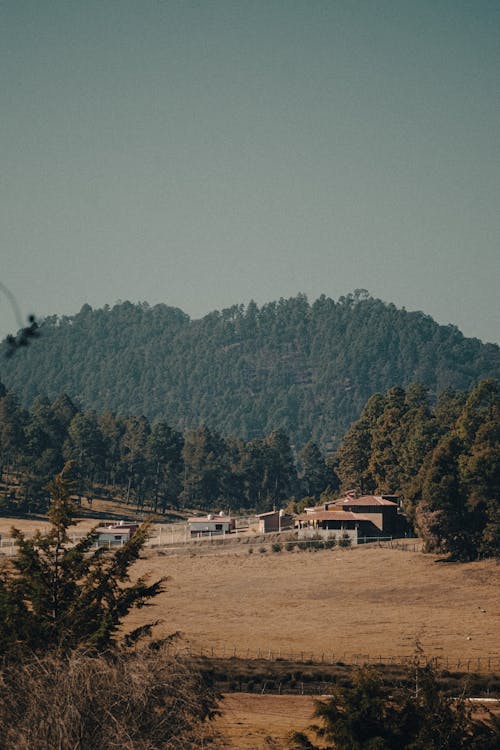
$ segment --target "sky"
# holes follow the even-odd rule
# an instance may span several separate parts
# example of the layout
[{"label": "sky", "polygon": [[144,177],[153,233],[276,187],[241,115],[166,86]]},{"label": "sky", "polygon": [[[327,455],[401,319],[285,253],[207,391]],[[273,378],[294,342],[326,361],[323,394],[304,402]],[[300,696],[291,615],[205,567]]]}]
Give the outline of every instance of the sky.
[{"label": "sky", "polygon": [[[335,299],[358,288],[409,310],[420,310],[481,340],[500,342],[500,2],[496,0],[197,0],[0,0],[0,281],[15,296],[22,315],[75,314],[85,302],[97,307],[123,300],[172,304],[196,319],[215,309],[255,300],[258,304],[303,292],[312,301],[323,293]],[[0,290],[0,336],[18,328],[9,299]]]}]

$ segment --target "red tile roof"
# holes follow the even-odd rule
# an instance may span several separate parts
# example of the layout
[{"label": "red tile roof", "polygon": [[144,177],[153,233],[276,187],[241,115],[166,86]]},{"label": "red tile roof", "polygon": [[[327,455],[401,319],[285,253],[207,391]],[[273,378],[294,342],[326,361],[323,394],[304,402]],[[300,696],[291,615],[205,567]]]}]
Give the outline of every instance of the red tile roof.
[{"label": "red tile roof", "polygon": [[367,506],[392,506],[397,507],[397,503],[387,500],[381,496],[367,495],[358,498],[350,497],[340,498],[332,504],[339,507],[346,506],[360,507]]},{"label": "red tile roof", "polygon": [[305,513],[298,515],[296,520],[303,521],[315,521],[313,520],[321,521],[325,520],[342,521],[354,521],[358,520],[363,521],[372,521],[369,517],[364,515],[348,511],[340,510],[342,511],[328,511],[323,510],[315,512]]}]

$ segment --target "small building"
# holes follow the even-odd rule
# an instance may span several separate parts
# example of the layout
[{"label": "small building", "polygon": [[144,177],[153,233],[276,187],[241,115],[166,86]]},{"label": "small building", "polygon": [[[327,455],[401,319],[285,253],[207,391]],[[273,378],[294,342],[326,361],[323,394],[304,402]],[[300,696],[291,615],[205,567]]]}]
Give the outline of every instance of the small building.
[{"label": "small building", "polygon": [[117,524],[111,524],[107,526],[101,526],[96,529],[97,539],[96,546],[115,547],[119,547],[124,545],[133,535],[138,530],[138,525],[134,523],[126,523],[121,521]]},{"label": "small building", "polygon": [[294,520],[292,515],[285,513],[284,510],[272,511],[256,515],[259,520],[259,533],[278,532],[293,527]]},{"label": "small building", "polygon": [[235,530],[235,519],[229,516],[225,516],[223,512],[218,515],[209,514],[203,517],[192,517],[188,519],[188,526],[191,537],[211,536],[218,535],[224,535]]}]

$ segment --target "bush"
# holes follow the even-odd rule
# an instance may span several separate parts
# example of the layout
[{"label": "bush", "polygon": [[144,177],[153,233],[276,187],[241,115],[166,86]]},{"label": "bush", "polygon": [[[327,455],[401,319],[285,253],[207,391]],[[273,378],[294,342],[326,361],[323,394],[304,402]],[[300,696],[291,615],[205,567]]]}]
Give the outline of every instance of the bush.
[{"label": "bush", "polygon": [[215,714],[215,696],[185,662],[169,655],[164,646],[156,650],[144,647],[136,651],[110,655],[93,656],[75,650],[65,658],[55,655],[37,656],[17,664],[4,665],[0,673],[0,735],[2,750],[18,750],[74,748],[78,750],[110,750],[119,747],[123,750],[143,750],[147,748],[181,750],[206,747],[214,733],[207,721]]},{"label": "bush", "polygon": [[260,548],[259,546],[259,553],[263,554],[266,553],[267,550],[265,546],[261,546]]},{"label": "bush", "polygon": [[348,534],[344,532],[344,533],[338,543],[340,548],[347,548],[351,547],[352,542],[350,537],[349,534]]},{"label": "bush", "polygon": [[295,549],[296,544],[293,542],[292,541],[288,541],[287,543],[286,541],[285,547],[286,551],[291,552]]},{"label": "bush", "polygon": [[336,544],[336,540],[335,537],[331,537],[333,538],[326,539],[324,542],[324,548],[327,549],[331,549],[335,548]]},{"label": "bush", "polygon": [[282,551],[282,544],[279,542],[274,542],[271,548],[274,553],[278,553]]},{"label": "bush", "polygon": [[250,554],[253,554],[254,550],[252,546],[249,546],[247,551],[249,555]]},{"label": "bush", "polygon": [[316,701],[314,717],[320,721],[310,726],[310,732],[320,738],[322,744],[316,745],[305,732],[293,732],[288,743],[289,750],[318,750],[325,747],[325,740],[329,742],[328,747],[343,750],[378,748],[386,750],[496,750],[500,722],[492,713],[484,720],[474,721],[470,704],[463,698],[447,697],[441,690],[435,673],[430,665],[422,666],[416,664],[408,669],[405,683],[392,685],[389,690],[380,674],[372,668],[363,668],[353,674],[352,684],[344,687],[337,685],[331,688],[332,697],[325,701]]}]

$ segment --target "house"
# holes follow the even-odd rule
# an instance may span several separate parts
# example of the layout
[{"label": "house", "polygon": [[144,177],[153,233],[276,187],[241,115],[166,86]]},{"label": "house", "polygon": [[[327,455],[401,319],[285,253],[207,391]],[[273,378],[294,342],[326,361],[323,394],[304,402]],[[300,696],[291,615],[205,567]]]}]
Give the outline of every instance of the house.
[{"label": "house", "polygon": [[284,510],[272,511],[256,515],[259,520],[259,533],[278,532],[284,529],[293,527],[293,516],[285,513]]},{"label": "house", "polygon": [[374,535],[378,534],[389,535],[397,534],[401,526],[401,522],[398,512],[399,507],[396,496],[392,495],[365,495],[357,498],[352,492],[336,501],[325,503],[325,510],[340,510],[362,515],[368,518],[376,529]]},{"label": "house", "polygon": [[99,547],[103,546],[108,547],[115,547],[123,546],[132,536],[138,530],[138,525],[134,523],[126,523],[121,521],[117,524],[111,524],[107,526],[103,526],[96,529],[97,539],[96,545]]},{"label": "house", "polygon": [[343,510],[325,510],[321,507],[308,509],[303,513],[296,517],[299,538],[322,537],[326,538],[339,537],[346,535],[350,537],[351,543],[356,544],[359,537],[368,536],[374,536],[378,531],[368,516]]},{"label": "house", "polygon": [[191,537],[211,536],[218,535],[224,535],[235,530],[235,519],[227,516],[222,512],[214,517],[211,513],[203,517],[192,517],[188,519],[188,526]]}]

